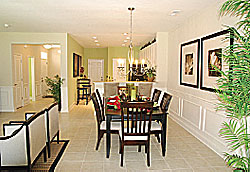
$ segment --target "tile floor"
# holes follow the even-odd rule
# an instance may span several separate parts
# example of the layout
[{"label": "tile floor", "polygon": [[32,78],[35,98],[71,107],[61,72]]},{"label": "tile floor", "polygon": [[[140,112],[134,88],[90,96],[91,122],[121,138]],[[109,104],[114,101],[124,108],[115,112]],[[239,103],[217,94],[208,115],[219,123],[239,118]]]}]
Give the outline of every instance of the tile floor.
[{"label": "tile floor", "polygon": [[[169,172],[223,172],[232,171],[231,169],[227,168],[222,158],[221,158],[215,153],[190,134],[175,122],[169,118],[168,123],[168,129],[167,152],[165,157],[162,157],[160,144],[156,140],[154,136],[152,136],[151,143],[151,167],[146,167],[146,157],[143,149],[142,152],[137,152],[137,147],[125,147],[125,156],[124,167],[120,167],[120,157],[118,153],[118,135],[112,135],[112,141],[111,156],[108,160],[105,156],[105,136],[101,143],[98,151],[95,151],[96,139],[96,124],[92,102],[87,106],[82,104],[73,107],[73,109],[68,113],[60,113],[60,121],[61,139],[68,139],[71,140],[69,144],[55,171],[62,172],[85,171],[89,172],[93,171],[96,172],[135,171],[147,171],[158,172],[162,171]],[[29,111],[40,110],[49,105],[52,101],[52,99],[43,99],[20,109],[14,113],[0,113],[0,124],[7,122],[10,120],[24,120],[24,111]]]}]

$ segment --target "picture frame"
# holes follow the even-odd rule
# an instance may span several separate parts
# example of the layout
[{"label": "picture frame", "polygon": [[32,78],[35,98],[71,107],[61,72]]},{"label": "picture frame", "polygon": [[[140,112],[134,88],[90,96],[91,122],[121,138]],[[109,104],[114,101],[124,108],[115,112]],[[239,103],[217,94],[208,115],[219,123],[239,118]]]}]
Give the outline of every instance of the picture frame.
[{"label": "picture frame", "polygon": [[198,39],[184,43],[181,44],[180,55],[180,85],[189,86],[189,87],[198,88],[199,84],[199,69],[200,49],[200,39]]},{"label": "picture frame", "polygon": [[228,28],[227,30],[223,30],[201,38],[201,72],[200,85],[200,89],[208,91],[215,92],[216,85],[216,81],[221,75],[219,72],[215,71],[215,67],[214,66],[225,71],[229,70],[229,68],[228,64],[224,61],[223,60],[222,56],[223,52],[223,49],[228,46],[233,44],[233,39],[234,38],[230,37],[230,40],[225,40],[225,37],[230,35],[231,34],[232,34]]},{"label": "picture frame", "polygon": [[73,77],[78,77],[79,75],[79,55],[78,55],[75,53],[73,53]]}]

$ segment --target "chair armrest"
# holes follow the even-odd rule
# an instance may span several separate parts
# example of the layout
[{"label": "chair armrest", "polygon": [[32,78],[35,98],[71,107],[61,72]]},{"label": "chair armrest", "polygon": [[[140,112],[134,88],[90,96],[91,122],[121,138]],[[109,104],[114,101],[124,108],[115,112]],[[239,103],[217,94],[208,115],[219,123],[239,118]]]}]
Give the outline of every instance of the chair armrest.
[{"label": "chair armrest", "polygon": [[16,123],[14,124],[3,124],[3,135],[5,136],[9,136],[15,132],[13,131],[15,131],[21,127],[23,125],[20,123]]},{"label": "chair armrest", "polygon": [[9,124],[23,124],[27,121],[10,121]]},{"label": "chair armrest", "polygon": [[36,114],[36,112],[26,112],[25,115],[25,120],[28,120],[32,115]]}]

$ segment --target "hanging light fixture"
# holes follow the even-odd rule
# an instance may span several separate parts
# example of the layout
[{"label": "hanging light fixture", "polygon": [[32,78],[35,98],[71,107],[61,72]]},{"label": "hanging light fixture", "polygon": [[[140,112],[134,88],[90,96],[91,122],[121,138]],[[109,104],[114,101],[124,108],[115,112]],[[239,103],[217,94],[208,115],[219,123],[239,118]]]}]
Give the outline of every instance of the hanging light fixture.
[{"label": "hanging light fixture", "polygon": [[133,11],[136,9],[133,7],[129,7],[128,9],[130,12],[130,39],[129,48],[128,57],[130,68],[130,70],[132,70],[133,60],[134,62],[133,53],[133,44],[132,40],[133,36],[133,17],[132,19],[133,15]]}]

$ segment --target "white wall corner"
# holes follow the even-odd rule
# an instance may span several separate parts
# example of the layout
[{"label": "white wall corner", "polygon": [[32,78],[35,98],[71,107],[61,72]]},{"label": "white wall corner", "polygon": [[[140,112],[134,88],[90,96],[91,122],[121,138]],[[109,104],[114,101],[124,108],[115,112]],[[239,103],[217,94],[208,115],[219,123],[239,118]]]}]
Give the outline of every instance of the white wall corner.
[{"label": "white wall corner", "polygon": [[156,66],[157,74],[156,81],[158,82],[157,86],[161,88],[165,88],[167,87],[168,75],[167,73],[168,69],[167,70],[168,62],[168,32],[157,32],[156,36],[157,46],[157,55]]},{"label": "white wall corner", "polygon": [[14,106],[13,93],[13,87],[11,86],[0,86],[0,112],[14,112],[15,110]]}]

